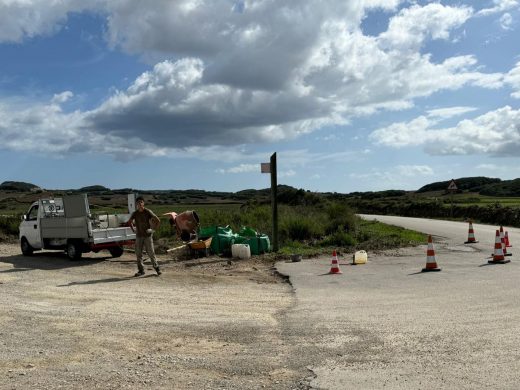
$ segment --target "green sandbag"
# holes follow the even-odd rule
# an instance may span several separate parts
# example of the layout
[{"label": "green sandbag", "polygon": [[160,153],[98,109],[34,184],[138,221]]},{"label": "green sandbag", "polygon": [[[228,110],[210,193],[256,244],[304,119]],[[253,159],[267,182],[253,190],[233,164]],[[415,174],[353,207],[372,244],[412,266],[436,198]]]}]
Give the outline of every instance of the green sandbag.
[{"label": "green sandbag", "polygon": [[257,232],[253,229],[250,227],[245,226],[243,227],[242,227],[238,234],[241,236],[248,237],[255,237],[257,236]]},{"label": "green sandbag", "polygon": [[264,234],[265,235],[261,235],[253,237],[246,237],[241,235],[237,235],[232,244],[248,244],[250,248],[251,255],[257,255],[269,252],[270,248],[270,242],[268,236]]},{"label": "green sandbag", "polygon": [[231,248],[232,244],[247,244],[250,246],[251,254],[256,255],[269,252],[270,248],[270,242],[268,236],[264,234],[260,235],[253,229],[249,227],[244,227],[241,229],[239,234],[234,234],[231,228],[228,226],[223,227],[219,226],[208,226],[210,227],[200,228],[198,234],[201,239],[212,237],[212,242],[210,248],[213,254],[227,254],[231,253]]},{"label": "green sandbag", "polygon": [[208,227],[200,228],[198,232],[199,238],[204,239],[212,237],[212,241],[210,247],[212,253],[217,254],[225,254],[231,252],[231,243],[235,235],[233,234],[232,229],[228,226],[223,227],[219,226],[210,226]]}]

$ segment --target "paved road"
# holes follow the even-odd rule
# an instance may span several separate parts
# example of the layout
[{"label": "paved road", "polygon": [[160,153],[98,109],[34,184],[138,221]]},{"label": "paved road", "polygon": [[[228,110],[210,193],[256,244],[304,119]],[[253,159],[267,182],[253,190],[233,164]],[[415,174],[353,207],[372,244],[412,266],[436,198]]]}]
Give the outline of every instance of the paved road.
[{"label": "paved road", "polygon": [[[409,229],[419,231],[439,237],[453,245],[459,245],[467,241],[468,235],[468,223],[427,219],[423,218],[413,218],[390,216],[368,215],[361,215],[362,218],[375,220],[376,219],[387,224],[399,226]],[[481,224],[473,224],[476,239],[480,242],[474,247],[480,250],[492,250],[494,246],[496,230],[500,227]],[[520,229],[504,226],[503,228],[509,232],[510,240],[514,242],[514,237],[520,238]]]},{"label": "paved road", "polygon": [[[280,272],[289,276],[295,291],[296,303],[286,314],[287,322],[302,336],[294,341],[299,342],[303,357],[313,348],[316,354],[315,362],[308,366],[317,376],[310,384],[316,389],[515,389],[520,388],[520,291],[519,287],[520,267],[512,247],[512,262],[504,265],[488,265],[487,260],[493,249],[495,227],[476,224],[474,228],[479,244],[464,245],[468,232],[468,225],[463,223],[392,217],[376,217],[386,222],[426,232],[435,236],[436,261],[443,271],[434,273],[420,273],[426,262],[426,245],[375,255],[369,252],[369,262],[365,265],[350,266],[351,253],[340,257],[341,275],[328,275],[331,258],[305,259],[299,263],[277,263]],[[507,228],[513,247],[520,230]]]}]

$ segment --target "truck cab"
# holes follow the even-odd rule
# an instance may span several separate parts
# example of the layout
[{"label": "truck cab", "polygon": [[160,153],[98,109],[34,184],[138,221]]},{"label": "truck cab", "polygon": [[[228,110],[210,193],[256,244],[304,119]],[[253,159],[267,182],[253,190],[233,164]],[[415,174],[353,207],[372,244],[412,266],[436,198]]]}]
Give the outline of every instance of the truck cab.
[{"label": "truck cab", "polygon": [[22,221],[19,228],[20,234],[21,250],[24,255],[30,255],[34,250],[38,250],[43,248],[41,237],[41,232],[39,226],[40,221],[39,216],[39,202],[34,202],[30,207],[29,211],[22,216]]}]

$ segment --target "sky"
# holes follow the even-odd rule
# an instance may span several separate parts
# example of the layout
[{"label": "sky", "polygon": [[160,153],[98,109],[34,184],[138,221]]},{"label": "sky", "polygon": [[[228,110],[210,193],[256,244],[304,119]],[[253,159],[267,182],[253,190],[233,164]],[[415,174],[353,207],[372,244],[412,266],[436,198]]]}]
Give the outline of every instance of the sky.
[{"label": "sky", "polygon": [[112,189],[197,189],[232,192],[270,187],[270,175],[260,173],[260,165],[277,152],[278,183],[319,192],[381,191],[391,189],[414,190],[433,182],[473,176],[497,177],[506,180],[520,177],[520,0],[430,1],[392,0],[69,0],[0,0],[0,181],[25,181],[47,189],[68,189],[100,184]]}]

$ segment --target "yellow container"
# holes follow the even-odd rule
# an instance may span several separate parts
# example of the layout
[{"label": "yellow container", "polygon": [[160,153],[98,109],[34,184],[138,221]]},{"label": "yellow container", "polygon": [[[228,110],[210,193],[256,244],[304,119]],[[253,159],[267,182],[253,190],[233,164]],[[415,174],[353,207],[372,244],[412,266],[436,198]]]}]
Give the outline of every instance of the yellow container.
[{"label": "yellow container", "polygon": [[357,265],[358,264],[365,264],[367,261],[367,252],[363,250],[362,250],[355,252],[355,253],[353,257],[353,264]]}]

